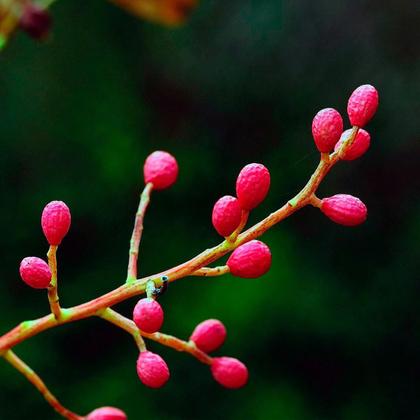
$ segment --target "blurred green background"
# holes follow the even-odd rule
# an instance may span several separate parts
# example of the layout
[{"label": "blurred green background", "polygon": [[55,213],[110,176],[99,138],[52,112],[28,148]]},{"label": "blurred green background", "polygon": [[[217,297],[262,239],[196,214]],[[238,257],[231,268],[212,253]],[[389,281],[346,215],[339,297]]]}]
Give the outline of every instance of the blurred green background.
[{"label": "blurred green background", "polygon": [[[59,1],[52,10],[55,24],[52,40],[41,45],[19,33],[0,57],[0,125],[1,257],[0,328],[5,332],[22,320],[42,316],[49,310],[44,293],[27,289],[18,276],[19,260],[28,255],[44,255],[47,249],[39,224],[41,210],[48,201],[61,198],[71,206],[73,226],[59,253],[60,296],[65,307],[81,303],[117,287],[125,278],[129,236],[142,182],[142,163],[153,149],[166,149],[178,157],[180,176],[174,188],[154,194],[147,218],[141,251],[140,274],[147,275],[178,264],[220,240],[210,223],[212,205],[220,195],[233,194],[236,175],[246,162],[263,162],[272,172],[272,186],[268,198],[250,217],[254,223],[289,199],[306,182],[319,160],[310,133],[311,119],[319,109],[332,105],[344,114],[348,96],[359,84],[372,83],[380,92],[380,109],[368,129],[372,136],[371,150],[359,161],[337,165],[320,188],[320,197],[342,192],[357,195],[369,205],[369,220],[354,230],[333,224],[314,208],[304,209],[263,236],[273,253],[273,269],[260,280],[243,280],[227,276],[211,279],[187,278],[172,285],[161,301],[166,313],[164,331],[187,339],[195,324],[207,318],[220,318],[228,328],[228,341],[217,354],[238,357],[250,367],[250,382],[244,389],[232,392],[216,385],[206,367],[187,355],[150,343],[150,349],[164,356],[170,367],[173,379],[160,391],[144,388],[135,373],[136,349],[129,335],[95,318],[46,332],[18,346],[15,351],[36,370],[66,406],[82,414],[105,404],[123,408],[131,419],[344,419],[420,419],[419,396],[420,357],[419,258],[420,231],[418,101],[420,95],[418,25],[412,1],[285,2],[279,0],[203,1],[183,28],[170,29],[138,20],[104,1]],[[0,419],[10,420],[58,418],[26,380],[1,361]],[[136,299],[117,306],[129,316]]]}]

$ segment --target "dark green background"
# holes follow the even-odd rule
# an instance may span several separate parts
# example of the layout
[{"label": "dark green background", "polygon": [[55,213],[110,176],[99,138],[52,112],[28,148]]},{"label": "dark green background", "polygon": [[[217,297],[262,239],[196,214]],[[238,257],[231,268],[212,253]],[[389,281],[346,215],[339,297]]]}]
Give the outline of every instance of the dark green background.
[{"label": "dark green background", "polygon": [[[351,229],[335,225],[313,208],[304,209],[263,236],[273,253],[272,271],[261,279],[243,280],[228,276],[213,279],[187,278],[172,285],[161,301],[166,313],[164,331],[187,339],[195,324],[209,317],[220,318],[228,328],[228,341],[217,354],[236,356],[249,365],[250,384],[239,392],[222,389],[213,381],[207,367],[188,356],[151,343],[150,348],[165,357],[170,367],[173,379],[159,391],[144,388],[135,373],[136,349],[128,335],[96,318],[48,331],[16,347],[16,352],[36,370],[66,406],[82,414],[105,404],[123,408],[131,419],[344,419],[420,419],[419,396],[420,353],[419,266],[420,234],[418,100],[420,94],[418,32],[414,2],[397,0],[362,2],[251,0],[203,1],[186,26],[175,30],[139,21],[104,1],[59,1],[52,11],[55,23],[52,40],[40,45],[19,33],[0,57],[0,179],[1,205],[0,328],[6,331],[22,320],[44,315],[48,309],[45,293],[28,289],[18,277],[18,262],[27,255],[43,255],[48,250],[39,225],[41,209],[49,200],[62,199],[71,206],[73,226],[59,253],[61,300],[67,306],[81,303],[116,287],[124,281],[129,237],[142,181],[142,162],[153,149],[165,149],[176,155],[181,169],[178,181],[172,189],[153,194],[141,250],[141,273],[147,275],[178,264],[220,240],[210,224],[211,205],[221,195],[234,193],[235,177],[244,163],[263,162],[272,172],[272,186],[268,198],[251,216],[251,223],[259,220],[297,192],[315,168],[318,158],[310,133],[311,119],[319,109],[332,105],[344,114],[348,96],[359,84],[372,83],[380,92],[380,111],[368,127],[373,142],[368,154],[356,162],[339,164],[320,187],[319,196],[350,192],[365,201],[370,211],[367,224]],[[0,419],[57,419],[38,393],[14,370],[1,361]],[[117,308],[129,316],[136,299]]]}]

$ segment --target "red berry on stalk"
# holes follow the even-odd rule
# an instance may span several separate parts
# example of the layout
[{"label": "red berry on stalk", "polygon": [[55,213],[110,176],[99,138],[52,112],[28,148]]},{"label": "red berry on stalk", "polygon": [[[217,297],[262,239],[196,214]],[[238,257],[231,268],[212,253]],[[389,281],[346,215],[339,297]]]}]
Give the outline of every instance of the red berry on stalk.
[{"label": "red berry on stalk", "polygon": [[219,199],[215,204],[213,208],[212,217],[212,223],[216,230],[221,236],[226,237],[233,233],[240,223],[241,219],[242,210],[240,206],[237,198],[227,195]]},{"label": "red berry on stalk", "polygon": [[71,224],[71,215],[68,207],[63,201],[52,201],[46,205],[42,213],[41,222],[42,229],[46,238],[50,245],[55,246],[59,245],[68,232]]},{"label": "red berry on stalk", "polygon": [[134,309],[133,314],[133,319],[138,328],[143,331],[147,333],[153,333],[158,331],[161,327],[163,323],[164,317],[164,313],[160,304],[156,300],[149,298],[144,298],[139,300]]},{"label": "red berry on stalk", "polygon": [[222,322],[218,320],[214,319],[210,319],[202,322],[196,326],[190,338],[190,340],[194,342],[199,349],[206,353],[209,353],[219,348],[224,342],[226,338],[226,329]]},{"label": "red berry on stalk", "polygon": [[325,108],[318,112],[315,116],[312,123],[312,133],[316,146],[321,153],[328,153],[333,150],[334,146],[339,139],[343,131],[343,121],[339,112],[332,108]]},{"label": "red berry on stalk", "polygon": [[[352,144],[345,152],[340,159],[349,161],[354,160],[358,158],[364,154],[369,148],[370,144],[370,135],[367,131],[363,129],[359,129],[355,139]],[[344,141],[348,139],[352,131],[353,130],[349,129],[344,131],[339,141],[336,145],[334,150],[337,151],[341,146]]]},{"label": "red berry on stalk", "polygon": [[19,270],[22,280],[28,285],[34,288],[40,289],[47,288],[51,281],[52,274],[48,265],[45,261],[37,257],[25,257],[21,262]]},{"label": "red berry on stalk", "polygon": [[350,122],[353,126],[363,127],[369,122],[376,112],[378,105],[379,99],[377,90],[372,85],[366,84],[355,89],[351,95],[348,102],[347,110]]},{"label": "red berry on stalk", "polygon": [[367,217],[367,209],[364,203],[359,199],[353,196],[345,194],[338,194],[330,197],[322,199],[320,209],[326,216],[336,223],[346,226],[355,226],[364,222]]},{"label": "red berry on stalk", "polygon": [[141,352],[137,361],[137,372],[140,379],[143,384],[151,388],[159,388],[163,386],[168,380],[170,376],[169,370],[167,365],[165,361],[158,355],[149,351]]},{"label": "red berry on stalk", "polygon": [[176,159],[170,154],[164,151],[155,151],[147,157],[143,168],[145,183],[153,183],[154,189],[161,190],[169,187],[176,181],[178,174],[178,165]]},{"label": "red berry on stalk", "polygon": [[89,414],[86,418],[86,420],[127,420],[127,417],[125,413],[121,410],[117,408],[113,407],[102,407],[97,409],[96,409]]},{"label": "red berry on stalk", "polygon": [[239,173],[236,183],[236,191],[240,206],[245,210],[251,210],[259,205],[265,198],[269,190],[270,184],[270,174],[268,170],[264,165],[257,163],[252,163],[245,166]]},{"label": "red berry on stalk", "polygon": [[238,360],[234,358],[228,357],[217,357],[219,358],[214,358],[211,367],[211,371],[214,378],[218,383],[227,388],[234,389],[241,388],[247,383],[248,379],[248,372],[247,368],[243,363]]},{"label": "red berry on stalk", "polygon": [[227,261],[228,266],[232,275],[243,278],[257,278],[269,271],[271,264],[271,253],[269,247],[261,241],[256,240],[252,240],[236,248]]},{"label": "red berry on stalk", "polygon": [[27,2],[24,6],[19,20],[19,24],[20,28],[33,38],[37,39],[41,39],[47,36],[51,26],[51,16],[47,10],[35,4]]}]

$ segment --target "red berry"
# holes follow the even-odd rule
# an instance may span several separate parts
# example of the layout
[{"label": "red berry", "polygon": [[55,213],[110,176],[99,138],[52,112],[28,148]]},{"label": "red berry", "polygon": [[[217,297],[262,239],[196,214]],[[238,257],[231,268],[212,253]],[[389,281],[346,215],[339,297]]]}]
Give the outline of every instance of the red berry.
[{"label": "red berry", "polygon": [[198,348],[204,352],[208,353],[213,351],[217,349],[224,343],[226,336],[226,329],[222,322],[218,320],[214,319],[210,319],[202,322],[196,326],[190,338],[190,340],[194,342]]},{"label": "red berry", "polygon": [[127,420],[127,417],[125,413],[121,410],[117,408],[111,407],[103,407],[96,409],[89,414],[88,415],[86,419],[87,420]]},{"label": "red berry", "polygon": [[339,139],[343,131],[343,121],[339,112],[332,108],[325,108],[318,112],[315,116],[312,123],[312,133],[316,146],[321,153],[328,153],[333,150],[334,146]]},{"label": "red berry", "polygon": [[247,383],[248,379],[248,372],[247,367],[243,363],[238,360],[234,358],[228,357],[220,357],[218,358],[214,358],[211,367],[211,371],[214,378],[218,383],[227,388],[234,389],[241,388]]},{"label": "red berry", "polygon": [[173,184],[176,180],[178,175],[178,165],[176,159],[170,154],[164,151],[155,151],[147,157],[143,168],[144,172],[145,183],[153,183],[154,189],[159,190],[167,188]]},{"label": "red berry", "polygon": [[240,246],[232,253],[227,262],[230,272],[235,276],[245,278],[256,278],[261,276],[269,270],[271,265],[271,253],[269,247],[261,241],[253,240]]},{"label": "red berry", "polygon": [[42,213],[41,222],[42,229],[46,238],[50,245],[56,246],[59,245],[68,232],[71,224],[71,215],[68,207],[63,201],[52,201],[46,205]]},{"label": "red berry", "polygon": [[19,270],[21,278],[25,283],[34,288],[40,289],[48,287],[51,281],[52,274],[48,265],[45,261],[37,257],[25,257],[21,262]]},{"label": "red berry", "polygon": [[144,298],[139,300],[134,309],[133,314],[133,319],[138,328],[143,331],[147,333],[153,333],[159,330],[163,323],[164,318],[164,314],[161,306],[156,300],[149,298]]},{"label": "red berry", "polygon": [[376,112],[379,99],[377,90],[373,86],[366,84],[355,89],[351,95],[348,102],[347,110],[350,122],[353,126],[363,127],[369,122]]},{"label": "red berry", "polygon": [[240,206],[245,210],[251,210],[260,204],[265,198],[269,190],[270,184],[270,174],[268,170],[264,165],[257,163],[252,163],[245,166],[239,173],[236,183],[236,191]]},{"label": "red berry", "polygon": [[364,203],[359,199],[353,196],[345,194],[338,194],[331,197],[325,198],[322,200],[320,210],[329,218],[336,223],[346,226],[355,226],[364,222],[367,217],[367,209]]},{"label": "red berry", "polygon": [[240,223],[241,219],[242,210],[240,206],[237,198],[227,195],[219,199],[215,204],[213,208],[212,217],[212,223],[216,230],[221,236],[226,237],[233,233]]},{"label": "red berry", "polygon": [[35,4],[27,3],[24,7],[19,21],[19,25],[22,30],[24,30],[27,34],[36,39],[40,39],[45,38],[49,31],[51,26],[51,17],[47,10]]},{"label": "red berry", "polygon": [[[363,155],[368,149],[370,145],[370,136],[368,132],[363,129],[359,129],[355,139],[352,144],[345,152],[341,158],[343,160],[351,161],[356,159]],[[337,151],[341,146],[344,141],[348,139],[352,131],[353,130],[349,129],[344,131],[339,141],[336,145],[334,150]]]},{"label": "red berry", "polygon": [[160,356],[149,351],[141,352],[137,361],[137,372],[140,379],[143,384],[151,388],[159,388],[163,386],[168,380],[170,376],[169,370],[167,364]]}]

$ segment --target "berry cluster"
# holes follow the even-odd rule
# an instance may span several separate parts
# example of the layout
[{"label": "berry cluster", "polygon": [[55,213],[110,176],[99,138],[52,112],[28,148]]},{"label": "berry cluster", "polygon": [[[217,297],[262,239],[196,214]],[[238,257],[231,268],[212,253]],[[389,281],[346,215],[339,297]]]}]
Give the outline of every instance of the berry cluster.
[{"label": "berry cluster", "polygon": [[[0,355],[26,376],[43,394],[58,413],[71,420],[123,420],[127,418],[125,413],[119,409],[111,407],[98,408],[85,417],[79,416],[63,407],[45,386],[39,377],[13,353],[12,348],[17,344],[36,334],[53,327],[91,316],[97,316],[123,329],[132,335],[139,349],[136,367],[138,377],[143,384],[151,388],[161,388],[170,379],[170,371],[164,359],[159,355],[148,350],[143,338],[150,339],[177,350],[187,352],[209,366],[213,379],[225,388],[234,389],[243,387],[248,382],[248,369],[243,363],[232,357],[212,357],[208,355],[219,349],[226,339],[226,329],[222,322],[216,319],[209,319],[198,324],[187,341],[162,333],[161,329],[164,321],[164,312],[158,301],[159,296],[167,289],[169,283],[187,276],[218,276],[229,272],[234,276],[242,278],[258,278],[269,271],[272,259],[269,247],[257,238],[270,228],[302,207],[309,204],[313,205],[334,222],[346,226],[356,226],[365,221],[367,216],[366,206],[358,198],[345,194],[339,194],[319,200],[315,194],[320,183],[334,164],[340,160],[353,160],[364,154],[369,147],[370,135],[362,128],[373,117],[378,105],[378,93],[371,85],[363,85],[356,89],[350,97],[347,109],[352,128],[343,132],[343,120],[339,112],[332,108],[327,108],[318,112],[312,121],[312,132],[316,146],[321,153],[320,164],[307,184],[296,197],[252,227],[243,232],[250,211],[259,205],[267,196],[270,185],[270,174],[268,169],[260,163],[247,164],[240,172],[236,181],[236,196],[226,195],[217,200],[214,205],[211,218],[214,229],[225,239],[222,243],[175,267],[155,275],[137,279],[137,261],[144,216],[153,190],[163,190],[173,185],[177,179],[179,170],[176,159],[167,152],[157,151],[148,156],[143,167],[145,187],[141,196],[130,243],[128,272],[125,284],[101,297],[73,308],[63,309],[59,303],[57,288],[57,249],[68,232],[71,224],[71,215],[68,206],[63,201],[53,201],[46,205],[41,215],[41,227],[49,244],[48,263],[37,257],[27,257],[22,260],[19,271],[22,279],[27,285],[37,289],[47,289],[51,315],[27,323],[23,323],[0,338]],[[143,293],[147,296],[138,300],[133,309],[132,319],[128,319],[110,308],[115,304]],[[206,266],[231,252],[225,266],[213,267]]]}]

